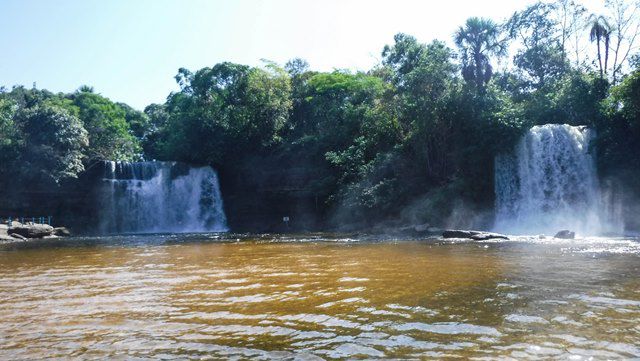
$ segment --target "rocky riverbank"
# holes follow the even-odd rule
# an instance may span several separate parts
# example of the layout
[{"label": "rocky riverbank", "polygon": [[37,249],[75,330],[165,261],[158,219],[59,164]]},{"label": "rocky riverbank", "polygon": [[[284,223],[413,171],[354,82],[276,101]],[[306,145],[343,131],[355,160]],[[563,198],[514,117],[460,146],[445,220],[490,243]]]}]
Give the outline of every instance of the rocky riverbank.
[{"label": "rocky riverbank", "polygon": [[21,223],[15,221],[10,224],[6,223],[0,223],[0,243],[5,243],[29,241],[31,239],[39,239],[54,238],[70,236],[70,232],[64,227],[53,227],[47,224]]}]

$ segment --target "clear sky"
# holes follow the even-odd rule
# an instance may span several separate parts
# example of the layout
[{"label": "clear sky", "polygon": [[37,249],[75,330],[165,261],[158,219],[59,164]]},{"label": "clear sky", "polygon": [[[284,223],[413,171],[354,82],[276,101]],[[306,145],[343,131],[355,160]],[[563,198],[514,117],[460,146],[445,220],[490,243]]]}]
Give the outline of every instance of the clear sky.
[{"label": "clear sky", "polygon": [[383,46],[392,42],[394,33],[403,32],[416,36],[422,42],[440,39],[451,43],[453,31],[471,16],[483,16],[501,20],[534,1],[530,0],[486,0],[482,1],[442,0],[438,1],[400,0],[389,1],[367,0],[56,0],[0,0],[0,39],[2,59],[0,63],[0,85],[9,86],[20,84],[57,91],[70,92],[85,84],[93,86],[96,91],[116,101],[123,101],[140,110],[151,103],[164,101],[167,95],[177,87],[173,78],[181,66],[193,70],[225,61],[230,61],[259,66],[261,58],[283,63],[294,57],[305,58],[314,70],[329,70],[340,68],[367,70],[378,62]]}]

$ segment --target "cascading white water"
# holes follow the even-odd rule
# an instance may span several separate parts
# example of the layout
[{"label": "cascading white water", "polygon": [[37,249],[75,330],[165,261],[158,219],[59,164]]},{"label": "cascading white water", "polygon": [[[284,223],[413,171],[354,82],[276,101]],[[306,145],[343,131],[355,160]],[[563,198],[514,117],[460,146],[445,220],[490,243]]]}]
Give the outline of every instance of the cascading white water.
[{"label": "cascading white water", "polygon": [[201,232],[218,232],[227,231],[226,218],[223,210],[222,199],[217,174],[211,167],[201,167],[195,168],[174,162],[152,162],[105,162],[105,169],[101,216],[101,231],[106,234],[121,233]]},{"label": "cascading white water", "polygon": [[545,234],[552,235],[563,229],[573,230],[583,235],[595,235],[611,232],[622,232],[621,224],[616,224],[607,212],[611,207],[603,196],[599,184],[594,159],[588,148],[594,132],[585,127],[555,124],[532,127],[520,141],[513,153],[496,157],[495,173],[496,215],[495,230],[505,233],[518,234]]}]

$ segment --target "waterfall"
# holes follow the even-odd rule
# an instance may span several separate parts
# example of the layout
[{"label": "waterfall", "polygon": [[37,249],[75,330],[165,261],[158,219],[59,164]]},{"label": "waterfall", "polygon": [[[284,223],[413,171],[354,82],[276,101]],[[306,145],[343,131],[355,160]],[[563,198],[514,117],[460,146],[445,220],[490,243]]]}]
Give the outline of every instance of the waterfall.
[{"label": "waterfall", "polygon": [[211,167],[191,167],[184,164],[173,162],[111,162],[104,162],[104,176],[102,180],[101,229],[104,234],[123,233],[203,232],[214,232],[227,231],[226,218],[223,210],[222,199],[217,174]]},{"label": "waterfall", "polygon": [[607,203],[608,197],[601,191],[597,175],[594,158],[589,150],[589,144],[594,134],[589,128],[556,124],[548,124],[534,127],[525,134],[512,153],[497,156],[495,166],[496,217],[495,230],[513,234],[543,234],[552,235],[563,229],[573,230],[583,235],[595,235],[611,232],[622,232],[622,227],[606,211],[614,207]]}]

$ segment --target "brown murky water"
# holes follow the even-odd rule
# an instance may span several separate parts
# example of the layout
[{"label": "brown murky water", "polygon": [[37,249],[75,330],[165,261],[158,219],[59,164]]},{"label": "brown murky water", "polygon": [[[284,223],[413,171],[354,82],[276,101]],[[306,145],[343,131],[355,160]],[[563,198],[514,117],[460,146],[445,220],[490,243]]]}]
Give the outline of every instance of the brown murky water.
[{"label": "brown murky water", "polygon": [[74,246],[0,250],[0,360],[30,359],[287,359],[306,360],[348,358],[503,358],[616,359],[640,357],[640,247],[636,241],[545,242],[451,243],[418,241],[386,242],[265,242],[245,241],[235,243],[130,241],[117,239]]}]

